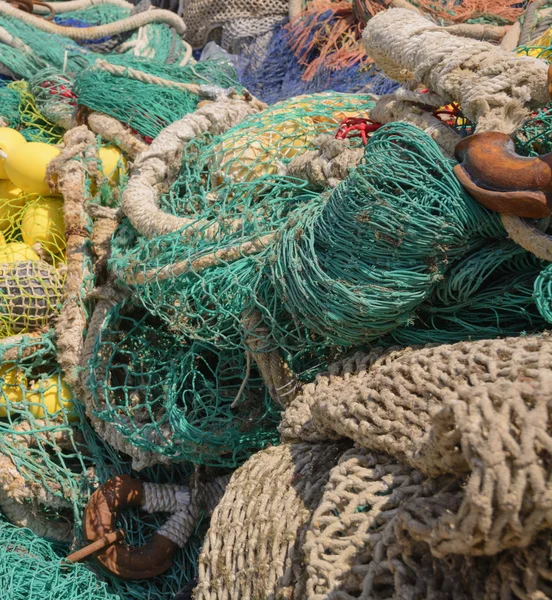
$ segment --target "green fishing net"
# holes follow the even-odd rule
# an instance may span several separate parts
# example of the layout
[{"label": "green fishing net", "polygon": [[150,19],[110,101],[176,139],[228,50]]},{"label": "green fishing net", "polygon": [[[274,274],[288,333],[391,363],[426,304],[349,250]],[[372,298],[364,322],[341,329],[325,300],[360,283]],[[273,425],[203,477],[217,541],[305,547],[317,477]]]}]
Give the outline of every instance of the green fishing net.
[{"label": "green fishing net", "polygon": [[186,460],[212,466],[234,467],[244,462],[253,452],[278,441],[276,427],[279,421],[279,410],[272,402],[254,365],[247,366],[247,358],[242,351],[222,351],[209,344],[195,342],[184,344],[168,332],[158,320],[132,306],[116,305],[111,311],[97,339],[93,357],[89,364],[89,386],[94,395],[96,416],[115,425],[128,441],[140,448],[165,455],[176,461]]},{"label": "green fishing net", "polygon": [[535,112],[515,133],[513,137],[516,147],[517,152],[525,156],[536,156],[552,152],[552,103]]},{"label": "green fishing net", "polygon": [[[62,591],[69,582],[76,586],[74,594],[81,589],[77,584],[82,579],[90,588],[86,599],[96,599],[95,593],[104,590],[98,598],[110,598],[113,592],[122,600],[147,597],[153,600],[172,598],[196,573],[197,559],[206,524],[198,524],[196,531],[185,547],[176,553],[173,567],[163,575],[152,580],[138,581],[124,581],[100,570],[95,577],[81,565],[63,569],[58,559],[70,553],[69,541],[83,544],[81,530],[83,510],[94,488],[116,475],[126,473],[150,482],[183,484],[194,470],[188,462],[165,468],[148,468],[138,473],[132,472],[130,461],[98,437],[84,416],[84,407],[67,385],[55,360],[54,338],[51,333],[38,337],[28,336],[3,341],[0,349],[4,358],[0,370],[0,510],[8,517],[21,514],[14,506],[23,506],[28,524],[37,534],[65,542],[43,556],[49,560],[48,579],[42,569],[34,573],[29,570],[8,577],[14,562],[2,563],[0,567],[0,582],[5,583],[0,589],[15,594],[8,599],[45,600],[41,594],[47,590]],[[135,509],[122,512],[118,524],[125,532],[125,541],[131,545],[142,545],[166,521],[166,515],[145,513]],[[7,526],[13,539],[20,534],[22,540],[33,540],[35,536],[25,530],[0,524],[0,541]],[[20,566],[31,569],[30,557],[22,556]],[[47,542],[41,548],[55,547]],[[13,351],[6,361],[6,351]],[[99,580],[107,582],[106,588]]]},{"label": "green fishing net", "polygon": [[[252,117],[218,137],[205,137],[191,142],[184,151],[180,176],[169,192],[160,198],[160,206],[165,212],[188,218],[190,225],[181,231],[148,239],[138,236],[128,224],[122,227],[114,240],[112,266],[121,284],[143,276],[147,281],[129,288],[151,314],[161,317],[172,331],[189,339],[210,343],[220,348],[243,349],[249,332],[242,325],[255,312],[260,312],[278,338],[289,337],[295,352],[304,353],[320,348],[317,340],[308,341],[309,334],[302,324],[285,319],[274,319],[273,315],[283,310],[267,272],[268,249],[247,257],[241,251],[231,260],[217,258],[212,266],[198,273],[188,272],[176,277],[170,276],[170,266],[182,261],[213,257],[214,252],[276,234],[283,227],[294,207],[316,201],[319,194],[309,188],[307,182],[285,175],[285,166],[295,156],[316,146],[315,141],[320,134],[333,134],[345,116],[365,116],[373,104],[367,97],[334,93],[326,93],[295,99],[275,105],[262,113]],[[161,279],[154,274],[164,266],[169,276]]]},{"label": "green fishing net", "polygon": [[121,600],[120,596],[110,592],[106,583],[100,581],[84,564],[61,564],[67,553],[67,549],[65,545],[52,542],[38,536],[28,529],[17,527],[5,521],[0,514],[0,588],[4,600]]},{"label": "green fishing net", "polygon": [[19,106],[20,100],[19,94],[6,83],[0,81],[0,117],[8,127],[17,128],[20,124]]},{"label": "green fishing net", "polygon": [[[542,279],[541,271],[546,264],[510,241],[491,242],[456,263],[446,274],[444,280],[437,285],[432,295],[418,310],[408,325],[394,330],[391,335],[394,341],[404,345],[434,343],[453,343],[460,340],[484,339],[542,331],[546,326],[545,314],[535,301],[537,281]],[[548,303],[544,303],[548,311],[551,294],[547,294]]]},{"label": "green fishing net", "polygon": [[[282,348],[318,351],[321,347],[352,346],[374,340],[409,320],[418,306],[428,298],[453,263],[483,245],[486,239],[506,237],[499,218],[472,200],[462,189],[452,172],[453,163],[443,157],[436,144],[424,133],[406,124],[388,124],[375,133],[367,146],[363,163],[331,193],[316,194],[304,183],[276,173],[278,157],[284,163],[284,153],[302,150],[289,143],[279,156],[254,145],[260,139],[251,123],[243,123],[206,147],[195,162],[190,147],[187,151],[181,178],[159,204],[167,211],[191,217],[193,224],[179,232],[149,240],[137,239],[125,241],[131,252],[115,254],[114,267],[121,281],[128,280],[129,274],[146,276],[148,282],[132,288],[149,311],[162,317],[173,331],[229,347],[243,347],[252,333],[245,324],[249,315],[258,310],[271,338]],[[265,251],[232,261],[217,260],[212,267],[156,281],[154,268],[207,256],[215,251],[265,236],[268,232],[276,232]],[[289,110],[271,116],[270,111],[255,118],[257,123],[271,120],[270,136],[286,138],[283,131],[295,130]],[[246,146],[244,132],[249,128],[254,141]],[[225,140],[240,139],[239,149]],[[281,113],[280,132],[275,127]],[[318,128],[330,125],[321,119]]]},{"label": "green fishing net", "polygon": [[150,83],[138,80],[128,69],[180,84],[210,85],[225,88],[238,85],[236,76],[231,66],[223,61],[207,61],[183,67],[175,65],[155,63],[145,59],[112,56],[109,61],[114,65],[123,68],[122,74],[113,74],[100,64],[83,71],[76,76],[74,89],[80,104],[94,110],[110,115],[145,136],[155,138],[163,128],[194,110],[201,98],[196,94],[184,89],[163,84]]}]

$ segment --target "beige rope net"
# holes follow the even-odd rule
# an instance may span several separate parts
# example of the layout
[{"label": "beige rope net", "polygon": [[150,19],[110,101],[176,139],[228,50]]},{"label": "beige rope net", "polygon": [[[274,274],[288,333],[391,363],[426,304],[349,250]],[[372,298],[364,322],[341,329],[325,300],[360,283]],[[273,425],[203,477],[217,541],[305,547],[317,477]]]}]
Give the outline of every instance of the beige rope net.
[{"label": "beige rope net", "polygon": [[373,352],[355,355],[331,366],[328,372],[302,389],[286,410],[280,430],[284,444],[256,455],[235,473],[215,513],[202,555],[197,598],[378,599],[545,599],[552,591],[549,530],[552,524],[552,439],[549,417],[552,394],[552,337],[545,335]]}]

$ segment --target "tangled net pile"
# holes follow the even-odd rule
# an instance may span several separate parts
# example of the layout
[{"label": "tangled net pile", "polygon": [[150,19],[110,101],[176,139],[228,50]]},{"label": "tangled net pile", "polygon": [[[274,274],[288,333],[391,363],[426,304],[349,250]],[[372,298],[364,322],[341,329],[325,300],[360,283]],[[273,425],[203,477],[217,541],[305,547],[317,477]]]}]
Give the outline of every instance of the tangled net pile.
[{"label": "tangled net pile", "polygon": [[490,210],[465,190],[458,177],[457,143],[475,132],[500,131],[512,136],[518,154],[535,158],[552,151],[547,82],[551,22],[548,2],[415,2],[343,1],[162,1],[162,8],[120,0],[35,3],[0,1],[0,588],[8,600],[177,600],[237,598],[407,598],[535,600],[551,597],[549,480],[550,424],[552,289],[550,217],[528,220]]},{"label": "tangled net pile", "polygon": [[550,430],[549,420],[552,347],[549,335],[414,349],[362,352],[333,365],[288,406],[280,430],[286,443],[256,455],[235,473],[215,513],[200,560],[200,573],[196,596],[200,598],[231,597],[394,598],[426,596],[444,598],[545,598],[552,592],[550,573],[550,514],[547,508]]}]

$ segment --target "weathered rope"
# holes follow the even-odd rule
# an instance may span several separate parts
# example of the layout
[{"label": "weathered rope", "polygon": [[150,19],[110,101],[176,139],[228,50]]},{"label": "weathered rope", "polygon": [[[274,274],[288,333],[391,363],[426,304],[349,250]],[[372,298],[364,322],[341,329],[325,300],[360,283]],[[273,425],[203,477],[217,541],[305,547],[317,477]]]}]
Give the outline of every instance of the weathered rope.
[{"label": "weathered rope", "polygon": [[71,385],[77,381],[84,340],[83,333],[86,329],[86,315],[84,307],[85,280],[90,271],[86,265],[86,255],[90,253],[89,244],[90,235],[88,219],[84,209],[85,195],[85,183],[87,172],[98,177],[96,141],[94,134],[84,125],[68,131],[63,138],[65,146],[58,157],[48,165],[47,175],[50,182],[56,182],[57,188],[64,198],[63,204],[66,244],[67,270],[62,297],[63,307],[56,320],[55,327],[58,354],[57,359]]},{"label": "weathered rope", "polygon": [[532,253],[540,259],[552,262],[552,236],[540,231],[535,227],[530,225],[526,220],[511,215],[501,214],[501,220],[510,238],[520,246],[526,250]]},{"label": "weathered rope", "polygon": [[[134,68],[114,65],[103,59],[97,59],[94,65],[95,68],[109,73],[115,76],[131,78],[145,83],[165,87],[170,87],[186,91],[192,94],[200,95],[202,90],[201,86],[197,84],[189,84],[170,80],[149,74]],[[186,55],[189,59],[192,53],[192,49],[190,45],[186,43]]]},{"label": "weathered rope", "polygon": [[197,228],[202,228],[205,224],[194,219],[176,216],[162,211],[158,206],[158,198],[171,184],[179,174],[183,148],[191,140],[207,132],[219,135],[248,116],[255,113],[257,109],[245,100],[231,98],[207,104],[164,129],[156,138],[148,149],[137,157],[132,173],[122,197],[122,208],[136,230],[147,238],[161,235],[193,225]]},{"label": "weathered rope", "polygon": [[388,76],[399,81],[421,83],[444,99],[444,104],[459,102],[466,117],[477,124],[477,131],[500,131],[510,134],[526,119],[531,109],[546,105],[550,100],[548,89],[548,66],[542,61],[531,57],[514,55],[488,43],[453,35],[412,11],[403,9],[391,9],[379,13],[369,20],[363,35],[364,44],[368,53],[385,72]]},{"label": "weathered rope", "polygon": [[95,134],[100,135],[104,139],[116,143],[130,158],[134,158],[139,154],[147,150],[148,145],[136,136],[124,125],[114,118],[99,112],[92,111],[87,116],[87,125]]},{"label": "weathered rope", "polygon": [[74,40],[93,40],[117,35],[140,28],[153,23],[163,23],[173,28],[180,36],[184,36],[186,29],[184,21],[175,14],[169,11],[159,9],[139,13],[133,16],[111,23],[98,26],[82,28],[60,26],[37,16],[21,11],[4,0],[0,0],[0,13],[16,19],[47,33],[67,37]]}]

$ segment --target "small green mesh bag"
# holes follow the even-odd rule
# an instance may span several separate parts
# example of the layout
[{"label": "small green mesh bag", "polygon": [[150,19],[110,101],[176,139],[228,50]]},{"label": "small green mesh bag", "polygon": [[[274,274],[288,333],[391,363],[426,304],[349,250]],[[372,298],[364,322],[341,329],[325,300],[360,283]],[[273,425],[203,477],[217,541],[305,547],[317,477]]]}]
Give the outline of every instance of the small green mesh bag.
[{"label": "small green mesh bag", "polygon": [[126,439],[139,448],[161,454],[175,461],[185,460],[211,466],[235,467],[243,462],[255,451],[278,441],[276,427],[279,421],[279,410],[272,402],[255,367],[247,364],[247,358],[242,351],[222,351],[210,344],[195,342],[185,344],[167,331],[159,321],[135,307],[118,304],[112,308],[96,338],[94,354],[89,364],[89,386],[94,398],[94,414],[101,419],[116,426]]}]

